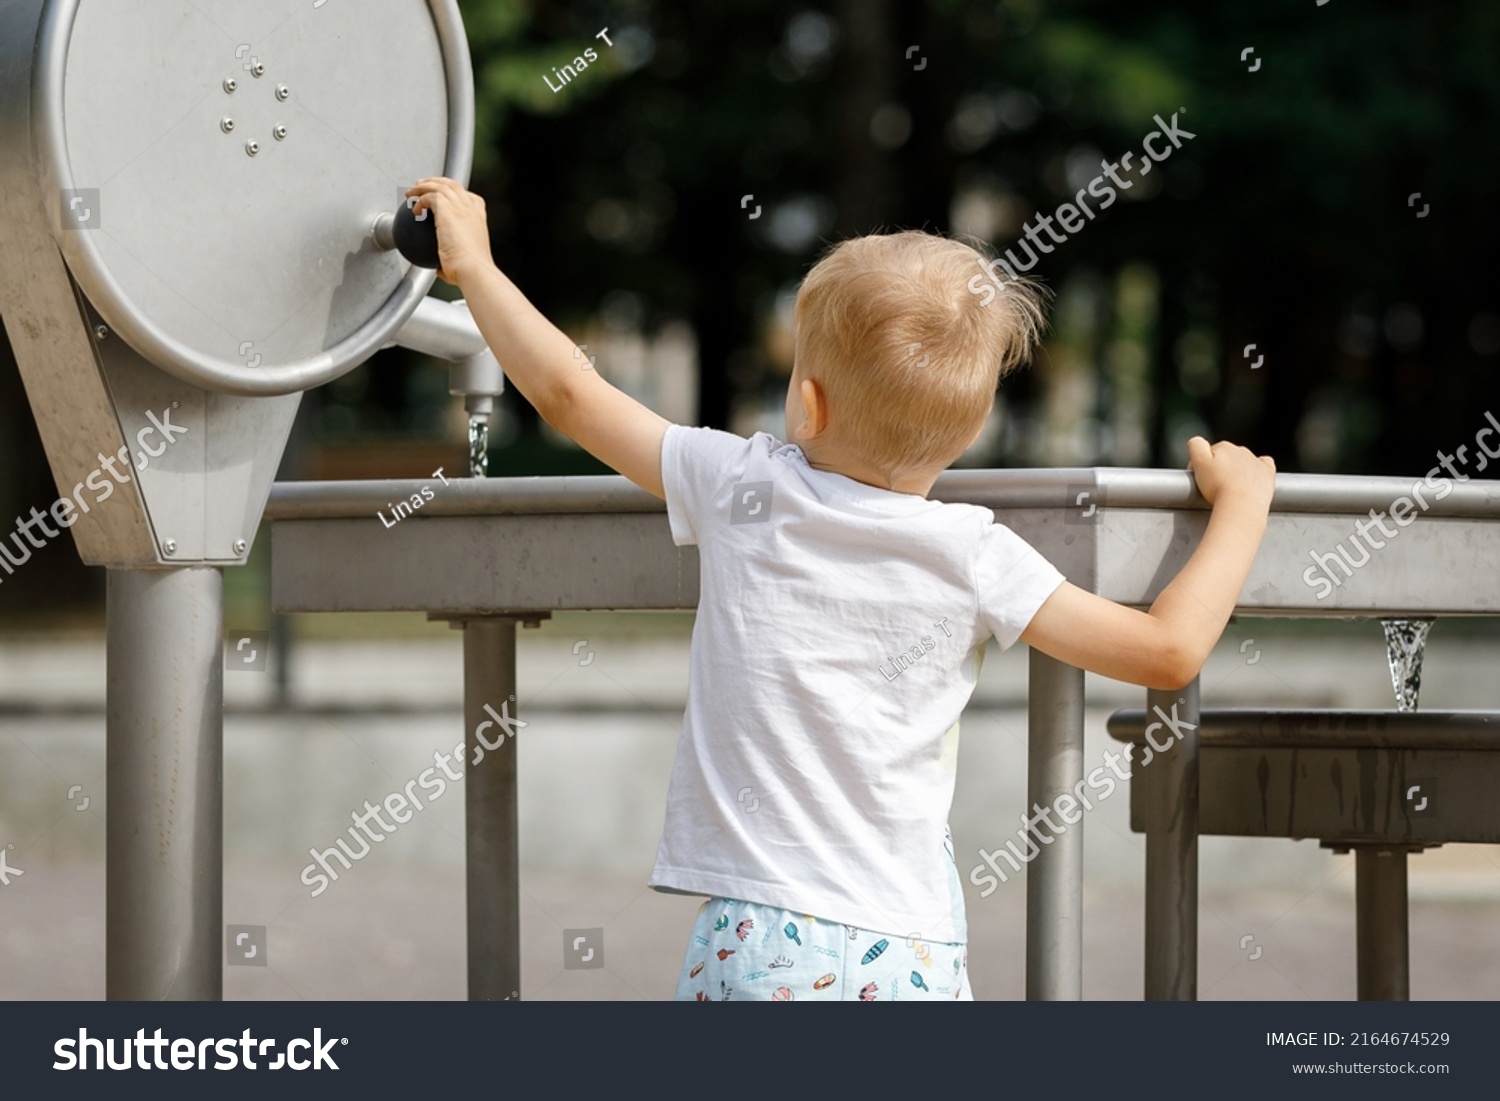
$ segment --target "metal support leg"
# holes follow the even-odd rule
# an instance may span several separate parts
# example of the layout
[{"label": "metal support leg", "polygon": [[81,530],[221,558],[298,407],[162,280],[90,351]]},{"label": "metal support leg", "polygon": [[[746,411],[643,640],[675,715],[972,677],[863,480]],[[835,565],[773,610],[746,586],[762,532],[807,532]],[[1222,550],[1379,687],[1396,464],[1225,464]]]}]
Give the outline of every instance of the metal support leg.
[{"label": "metal support leg", "polygon": [[272,614],[269,633],[270,656],[275,690],[276,706],[286,709],[291,703],[290,687],[293,639],[290,616]]},{"label": "metal support leg", "polygon": [[[1028,1000],[1081,1000],[1082,938],[1083,823],[1081,819],[1046,843],[1027,870],[1026,995]],[[1072,795],[1084,777],[1084,672],[1033,649],[1030,654],[1029,690],[1028,817],[1053,807],[1059,794]]]},{"label": "metal support leg", "polygon": [[223,673],[222,576],[216,567],[157,571],[109,570],[107,586],[106,851],[106,995],[109,1000],[220,1000],[222,996],[222,781]]},{"label": "metal support leg", "polygon": [[[1198,918],[1198,845],[1199,749],[1197,729],[1200,707],[1198,679],[1177,692],[1148,692],[1147,736],[1155,742],[1149,764],[1132,763],[1133,782],[1143,784],[1146,844],[1145,999],[1149,1001],[1196,1001]],[[1172,743],[1165,751],[1155,747]]]},{"label": "metal support leg", "polygon": [[[516,618],[494,617],[464,622],[465,709],[465,782],[468,961],[468,996],[470,1000],[501,1000],[520,997],[520,945],[517,792],[517,754],[514,738],[498,718],[516,719]],[[473,764],[481,735],[490,746],[503,739],[497,748],[485,750],[478,766]]]},{"label": "metal support leg", "polygon": [[1361,845],[1353,847],[1356,859],[1357,985],[1358,999],[1362,1001],[1409,1001],[1409,954],[1408,931],[1407,856],[1406,850],[1383,850]]}]

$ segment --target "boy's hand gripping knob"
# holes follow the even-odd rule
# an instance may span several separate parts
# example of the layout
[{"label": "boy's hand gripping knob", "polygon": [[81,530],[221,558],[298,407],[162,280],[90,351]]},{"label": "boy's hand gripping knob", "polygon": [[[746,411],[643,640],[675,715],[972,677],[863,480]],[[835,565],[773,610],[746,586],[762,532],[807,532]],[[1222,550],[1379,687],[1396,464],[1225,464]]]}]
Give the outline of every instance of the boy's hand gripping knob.
[{"label": "boy's hand gripping knob", "polygon": [[421,215],[414,215],[412,208],[417,199],[407,200],[394,214],[386,213],[378,216],[373,229],[373,238],[377,246],[384,250],[397,249],[406,260],[416,266],[435,270],[441,267],[434,211],[424,210]]}]

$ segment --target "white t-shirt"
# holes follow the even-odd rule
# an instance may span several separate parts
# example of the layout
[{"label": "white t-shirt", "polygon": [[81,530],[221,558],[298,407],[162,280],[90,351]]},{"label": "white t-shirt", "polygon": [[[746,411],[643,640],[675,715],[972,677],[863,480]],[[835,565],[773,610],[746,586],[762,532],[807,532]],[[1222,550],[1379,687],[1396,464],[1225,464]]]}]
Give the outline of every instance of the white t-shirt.
[{"label": "white t-shirt", "polygon": [[810,467],[802,451],[762,433],[749,440],[715,430],[672,426],[664,435],[662,475],[674,542],[700,547],[701,595],[693,636],[687,708],[670,784],[665,825],[650,886],[758,902],[876,931],[940,942],[965,941],[962,900],[950,897],[950,863],[943,846],[956,775],[957,723],[974,687],[984,642],[993,635],[1002,649],[1011,646],[1064,577],[987,509],[884,490]]}]

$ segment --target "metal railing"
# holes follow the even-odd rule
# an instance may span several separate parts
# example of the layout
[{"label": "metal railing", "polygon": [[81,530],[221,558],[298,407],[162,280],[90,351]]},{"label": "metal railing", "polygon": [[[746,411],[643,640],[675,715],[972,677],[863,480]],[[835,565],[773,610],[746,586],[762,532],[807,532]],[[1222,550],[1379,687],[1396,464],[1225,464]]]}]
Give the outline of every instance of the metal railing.
[{"label": "metal railing", "polygon": [[[266,515],[273,523],[273,602],[278,612],[411,610],[460,621],[465,629],[465,724],[471,750],[484,702],[516,695],[514,625],[563,609],[693,609],[698,597],[696,550],[672,544],[662,502],[618,477],[455,480],[389,531],[376,518],[393,501],[407,499],[429,482],[282,483],[274,487]],[[1427,487],[1391,537],[1322,594],[1305,576],[1318,559],[1352,537],[1372,510],[1381,515],[1423,483],[1409,479],[1280,475],[1265,539],[1237,607],[1238,615],[1382,617],[1500,614],[1500,482],[1449,483],[1441,500]],[[987,507],[1079,585],[1123,603],[1146,607],[1184,564],[1205,527],[1208,507],[1185,472],[1116,468],[946,472],[930,496]],[[502,999],[520,989],[515,836],[516,782],[513,764],[470,788],[468,853],[470,998]],[[1078,999],[1082,988],[1082,828],[1057,836],[1027,869],[1027,997],[1033,999]],[[1147,841],[1147,969],[1149,998],[1192,998],[1196,989],[1197,834],[1195,829]],[[1028,803],[1049,805],[1083,781],[1084,673],[1033,650],[1030,656]],[[1160,816],[1197,811],[1198,745],[1189,735],[1164,762],[1156,790]],[[1197,682],[1180,692],[1147,694],[1147,707],[1161,705],[1197,722]]]}]

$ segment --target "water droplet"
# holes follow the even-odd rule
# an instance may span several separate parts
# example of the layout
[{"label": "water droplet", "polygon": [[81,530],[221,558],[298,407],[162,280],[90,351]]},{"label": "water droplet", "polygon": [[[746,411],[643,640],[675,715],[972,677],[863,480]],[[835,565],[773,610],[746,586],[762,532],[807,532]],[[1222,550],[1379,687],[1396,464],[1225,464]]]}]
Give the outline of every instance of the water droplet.
[{"label": "water droplet", "polygon": [[1398,712],[1416,711],[1421,681],[1421,669],[1427,637],[1432,625],[1433,620],[1382,620],[1387,646],[1387,653]]},{"label": "water droplet", "polygon": [[487,464],[489,444],[489,425],[487,419],[471,418],[469,425],[469,441],[470,477],[483,478],[487,476]]}]

